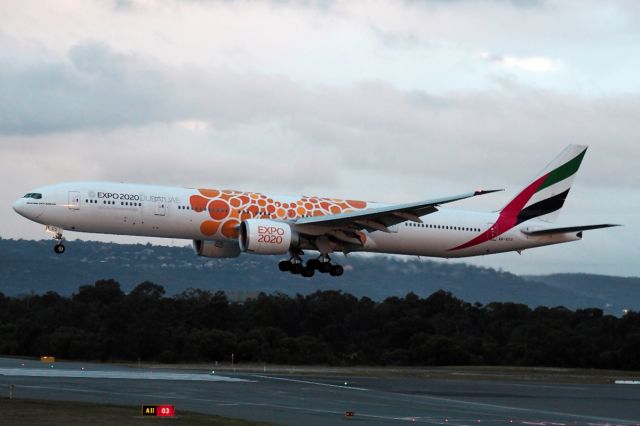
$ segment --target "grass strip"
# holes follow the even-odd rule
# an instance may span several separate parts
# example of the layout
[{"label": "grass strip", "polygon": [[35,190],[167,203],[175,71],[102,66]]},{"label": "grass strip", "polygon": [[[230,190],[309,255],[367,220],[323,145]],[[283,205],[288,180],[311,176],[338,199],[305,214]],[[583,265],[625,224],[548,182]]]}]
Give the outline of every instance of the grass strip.
[{"label": "grass strip", "polygon": [[162,425],[181,426],[200,425],[231,426],[268,425],[270,423],[255,422],[218,416],[178,410],[175,417],[170,418],[150,417],[141,417],[141,406],[108,405],[80,402],[16,399],[10,400],[5,397],[0,399],[0,423],[4,426],[49,426],[54,425],[85,426],[89,424],[93,426],[130,425],[134,426],[145,425]]}]

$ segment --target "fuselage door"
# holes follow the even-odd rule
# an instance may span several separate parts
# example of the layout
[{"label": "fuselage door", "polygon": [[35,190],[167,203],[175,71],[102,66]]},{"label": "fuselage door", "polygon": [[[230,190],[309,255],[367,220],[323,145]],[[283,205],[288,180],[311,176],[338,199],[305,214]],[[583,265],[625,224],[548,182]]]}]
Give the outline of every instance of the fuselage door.
[{"label": "fuselage door", "polygon": [[166,212],[166,202],[164,201],[158,201],[156,202],[155,211],[155,215],[158,216],[165,216]]},{"label": "fuselage door", "polygon": [[76,191],[69,191],[68,196],[68,208],[74,210],[79,210],[80,208],[80,204],[81,196],[80,192]]}]

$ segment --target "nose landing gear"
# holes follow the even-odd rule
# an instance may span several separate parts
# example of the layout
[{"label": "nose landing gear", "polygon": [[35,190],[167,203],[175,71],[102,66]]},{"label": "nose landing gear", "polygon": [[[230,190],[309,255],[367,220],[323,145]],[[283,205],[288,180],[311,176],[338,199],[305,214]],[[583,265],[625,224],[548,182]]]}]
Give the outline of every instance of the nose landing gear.
[{"label": "nose landing gear", "polygon": [[56,245],[54,246],[54,250],[56,254],[61,254],[65,252],[65,247],[62,243],[63,237],[63,229],[53,226],[47,225],[44,230],[48,233],[53,234],[53,238],[56,242]]}]

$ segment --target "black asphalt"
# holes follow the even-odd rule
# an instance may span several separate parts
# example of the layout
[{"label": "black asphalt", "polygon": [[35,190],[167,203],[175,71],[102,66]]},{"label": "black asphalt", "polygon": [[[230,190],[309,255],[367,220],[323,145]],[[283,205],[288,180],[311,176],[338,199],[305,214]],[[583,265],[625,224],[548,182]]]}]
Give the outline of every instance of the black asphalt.
[{"label": "black asphalt", "polygon": [[[174,404],[177,412],[186,410],[252,420],[266,421],[284,425],[370,424],[395,424],[418,423],[450,425],[602,425],[611,424],[640,425],[640,385],[623,385],[565,384],[518,382],[433,380],[414,378],[299,376],[263,373],[217,373],[213,375],[199,371],[142,369],[98,364],[58,363],[51,367],[38,361],[0,358],[0,394],[7,396],[9,384],[15,384],[14,395],[21,398],[64,400],[136,405],[147,404]],[[345,417],[347,411],[353,411],[354,417]],[[132,407],[132,415],[138,412],[139,407]],[[244,379],[232,382],[227,379]]]}]

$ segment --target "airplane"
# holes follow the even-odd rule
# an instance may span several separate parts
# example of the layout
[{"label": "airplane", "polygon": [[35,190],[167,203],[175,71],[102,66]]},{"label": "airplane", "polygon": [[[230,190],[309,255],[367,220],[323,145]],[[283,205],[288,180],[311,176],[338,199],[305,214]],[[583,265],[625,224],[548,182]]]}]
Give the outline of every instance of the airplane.
[{"label": "airplane", "polygon": [[[569,145],[521,191],[499,211],[487,212],[442,208],[445,204],[498,191],[494,190],[478,190],[451,196],[401,204],[395,204],[309,196],[280,196],[255,192],[201,188],[182,188],[107,182],[74,182],[45,186],[33,190],[15,202],[12,209],[26,218],[45,225],[45,231],[54,235],[56,254],[64,253],[63,231],[190,239],[197,255],[216,258],[233,258],[241,254],[288,255],[288,259],[279,262],[279,270],[311,278],[316,271],[336,276],[343,275],[343,267],[333,262],[330,256],[334,253],[369,252],[447,258],[467,257],[522,250],[583,239],[583,231],[620,225],[607,224],[555,227],[551,225],[562,207],[587,149],[585,145]],[[319,256],[303,261],[305,251],[319,252]]]}]

